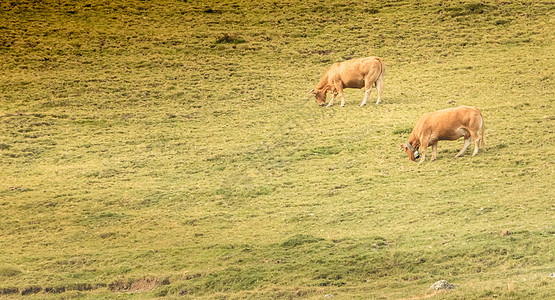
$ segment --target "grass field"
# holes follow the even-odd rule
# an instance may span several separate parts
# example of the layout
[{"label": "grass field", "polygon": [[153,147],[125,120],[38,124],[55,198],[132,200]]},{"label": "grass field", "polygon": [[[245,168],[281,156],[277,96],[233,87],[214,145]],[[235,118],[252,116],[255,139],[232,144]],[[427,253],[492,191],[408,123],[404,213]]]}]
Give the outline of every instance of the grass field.
[{"label": "grass field", "polygon": [[[548,299],[555,292],[555,225],[554,158],[555,102],[555,1],[367,1],[230,1],[110,1],[0,1],[0,298],[146,298],[161,297],[203,299],[335,298],[340,299]],[[424,113],[458,105],[478,106],[484,116],[487,151],[454,159],[464,142],[439,142],[437,161],[416,165],[398,147],[406,142],[416,119]],[[333,62],[367,56],[381,56],[386,64],[383,104],[375,105],[375,89],[366,107],[360,107],[363,90],[345,90],[346,106],[319,107],[309,91]],[[442,278],[459,287],[437,294],[428,287]]]}]

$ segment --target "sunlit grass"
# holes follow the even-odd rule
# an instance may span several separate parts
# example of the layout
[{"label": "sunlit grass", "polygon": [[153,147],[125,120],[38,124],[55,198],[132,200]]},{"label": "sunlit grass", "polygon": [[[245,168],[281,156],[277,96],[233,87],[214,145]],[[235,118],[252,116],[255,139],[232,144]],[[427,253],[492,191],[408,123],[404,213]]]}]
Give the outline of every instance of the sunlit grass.
[{"label": "sunlit grass", "polygon": [[[429,286],[441,278],[460,286],[435,298],[548,298],[555,290],[551,277],[554,256],[553,123],[553,2],[372,1],[367,3],[332,1],[266,1],[251,3],[240,1],[99,2],[32,1],[1,3],[0,34],[0,178],[0,294],[37,297],[110,297],[117,293],[131,293],[139,297],[168,296],[198,298],[321,298],[328,294],[340,298],[406,298],[430,296]],[[405,143],[416,119],[425,112],[463,104],[480,107],[485,119],[487,150],[453,159],[464,142],[439,142],[437,161],[417,166],[397,147]],[[372,55],[383,57],[386,67],[383,104],[358,107],[364,91],[346,90],[346,107],[321,108],[309,93],[331,62]]]}]

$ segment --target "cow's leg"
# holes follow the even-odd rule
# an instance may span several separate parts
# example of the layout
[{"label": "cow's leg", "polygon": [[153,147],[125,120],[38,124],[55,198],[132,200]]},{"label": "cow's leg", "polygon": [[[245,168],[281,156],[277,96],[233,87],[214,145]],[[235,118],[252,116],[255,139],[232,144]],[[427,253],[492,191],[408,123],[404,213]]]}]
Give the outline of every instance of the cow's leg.
[{"label": "cow's leg", "polygon": [[376,104],[380,104],[381,103],[381,99],[383,91],[383,77],[379,77],[375,83],[378,95],[378,98]]},{"label": "cow's leg", "polygon": [[341,99],[341,107],[344,107],[345,105],[345,101],[343,93],[341,91],[340,95]]},{"label": "cow's leg", "polygon": [[[474,156],[478,153],[479,147],[479,143],[482,142],[482,146],[486,146],[482,140],[483,136],[483,120],[480,114],[476,114],[476,116],[470,120],[469,125],[467,129],[470,136],[474,141],[475,145],[474,150],[472,156]],[[479,135],[479,132],[481,128],[482,130],[482,136]]]},{"label": "cow's leg", "polygon": [[341,84],[339,82],[337,85],[337,91],[339,95],[341,98],[341,107],[344,107],[345,105],[345,101],[343,93],[343,88]]},{"label": "cow's leg", "polygon": [[437,142],[433,144],[432,145],[432,154],[431,161],[434,161],[436,159],[437,149]]},{"label": "cow's leg", "polygon": [[426,138],[421,138],[421,143],[422,141],[421,148],[422,153],[421,155],[421,159],[418,164],[420,164],[424,162],[425,160],[425,156],[426,154],[429,141],[429,137],[424,137]]},{"label": "cow's leg", "polygon": [[361,106],[362,106],[366,105],[369,94],[370,96],[371,90],[371,85],[370,87],[365,89],[365,95],[363,100],[361,104]]},{"label": "cow's leg", "polygon": [[475,143],[475,147],[472,156],[475,156],[478,152],[480,140],[480,136],[478,135],[478,131],[471,133],[471,136]]},{"label": "cow's leg", "polygon": [[480,140],[478,139],[476,139],[475,142],[475,146],[472,156],[474,156],[478,153],[479,145]]},{"label": "cow's leg", "polygon": [[338,95],[334,93],[332,93],[331,99],[327,106],[327,107],[331,107],[332,106],[336,96]]},{"label": "cow's leg", "polygon": [[458,154],[454,157],[456,158],[460,156],[464,153],[471,143],[471,138],[470,136],[466,137],[465,135],[464,144],[463,148],[458,152]]}]

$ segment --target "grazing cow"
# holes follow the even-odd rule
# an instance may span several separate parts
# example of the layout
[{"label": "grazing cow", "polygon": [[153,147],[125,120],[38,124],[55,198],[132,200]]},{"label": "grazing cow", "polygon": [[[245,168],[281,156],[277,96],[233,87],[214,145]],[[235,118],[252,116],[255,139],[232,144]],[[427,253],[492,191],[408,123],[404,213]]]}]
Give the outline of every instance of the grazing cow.
[{"label": "grazing cow", "polygon": [[[424,162],[427,148],[432,145],[432,154],[431,161],[435,160],[436,156],[438,140],[456,140],[464,136],[464,146],[454,158],[461,156],[471,143],[472,138],[475,142],[475,146],[473,156],[477,154],[480,140],[485,149],[484,128],[484,122],[481,113],[476,107],[464,106],[454,108],[450,108],[425,114],[418,119],[409,137],[409,141],[405,144],[400,146],[401,150],[405,150],[409,157],[409,160],[414,161],[419,158],[419,154],[417,150],[422,146],[422,155],[419,164]],[[477,133],[482,129],[481,136]]]},{"label": "grazing cow", "polygon": [[383,91],[383,79],[385,71],[385,67],[381,58],[377,57],[368,57],[366,58],[355,59],[333,64],[328,69],[318,84],[310,93],[314,94],[319,105],[324,105],[326,100],[326,95],[329,90],[332,95],[331,100],[327,106],[332,106],[336,96],[339,95],[341,99],[342,108],[345,104],[343,93],[343,88],[365,88],[365,95],[361,105],[364,106],[370,93],[373,84],[375,84],[378,94],[378,99],[376,104],[380,104]]}]

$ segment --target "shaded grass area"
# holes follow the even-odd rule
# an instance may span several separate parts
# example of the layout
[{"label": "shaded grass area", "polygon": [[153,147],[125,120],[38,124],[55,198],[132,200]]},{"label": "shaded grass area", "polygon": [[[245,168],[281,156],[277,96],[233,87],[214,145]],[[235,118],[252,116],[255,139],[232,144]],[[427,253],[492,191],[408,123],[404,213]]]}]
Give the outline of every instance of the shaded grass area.
[{"label": "shaded grass area", "polygon": [[[327,294],[348,298],[404,298],[430,295],[430,284],[443,278],[461,287],[438,296],[442,298],[547,298],[555,289],[548,275],[553,264],[553,119],[553,5],[549,2],[372,1],[365,3],[329,1],[287,2],[198,1],[120,2],[21,1],[1,3],[0,40],[0,138],[0,212],[0,294],[51,297],[109,297],[115,294],[142,297],[165,296],[199,298],[320,298]],[[484,114],[488,149],[472,159],[468,154],[453,160],[463,142],[440,142],[437,162],[415,166],[396,148],[406,141],[416,119],[425,112],[461,104],[478,106]],[[332,62],[369,55],[383,56],[387,66],[384,105],[359,108],[362,91],[346,90],[347,107],[322,109],[306,94]]]}]

